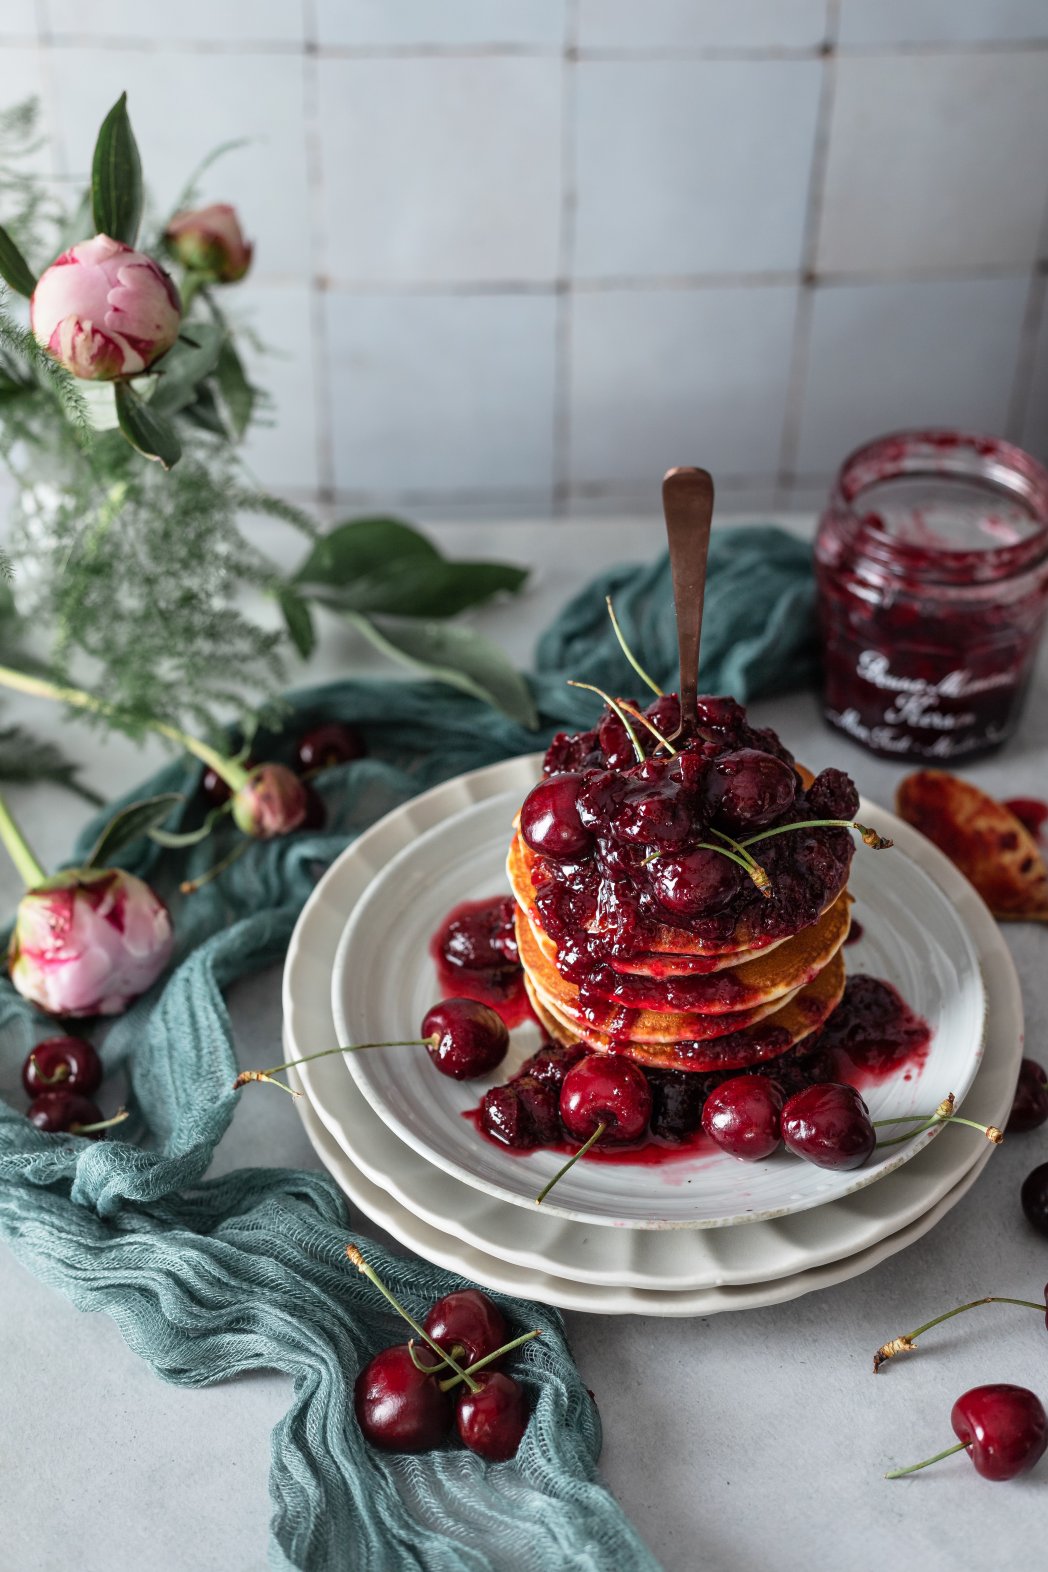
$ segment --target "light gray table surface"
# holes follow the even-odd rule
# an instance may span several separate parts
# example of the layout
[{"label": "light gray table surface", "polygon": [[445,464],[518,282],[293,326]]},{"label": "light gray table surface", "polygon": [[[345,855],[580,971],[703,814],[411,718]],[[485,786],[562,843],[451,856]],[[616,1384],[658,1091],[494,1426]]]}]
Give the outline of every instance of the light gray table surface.
[{"label": "light gray table surface", "polygon": [[[953,1441],[948,1415],[955,1396],[987,1380],[1028,1384],[1048,1402],[1048,1345],[1043,1321],[1030,1311],[991,1306],[947,1325],[914,1358],[872,1378],[870,1354],[882,1341],[955,1304],[989,1292],[1037,1298],[1048,1272],[1048,1243],[1024,1224],[1018,1190],[1027,1170],[1048,1158],[1048,1128],[1006,1141],[969,1194],[922,1241],[851,1282],[775,1308],[684,1320],[568,1314],[569,1332],[584,1378],[597,1396],[605,1430],[602,1474],[667,1572],[865,1572],[918,1567],[924,1572],[1043,1566],[1048,1460],[1022,1481],[993,1485],[978,1478],[963,1455],[906,1481],[884,1482],[884,1468],[928,1456]],[[276,1375],[246,1378],[204,1392],[164,1386],[129,1350],[108,1318],[81,1315],[2,1251],[0,1255],[0,1572],[260,1572],[266,1563],[269,1435],[290,1401],[290,1387]],[[436,531],[450,548],[541,563],[523,598],[475,618],[524,663],[535,635],[566,598],[606,563],[647,558],[661,545],[655,521],[446,525]],[[823,728],[813,693],[753,704],[755,721],[774,725],[795,753],[816,769],[832,763],[848,769],[866,795],[889,805],[900,772]],[[215,1172],[254,1163],[319,1166],[292,1105],[282,1096],[245,1098],[217,1155]],[[1043,660],[1019,738],[994,759],[971,766],[971,777],[996,795],[1048,795],[1048,667]],[[4,704],[3,718],[26,715],[83,761],[92,783],[111,793],[149,772],[162,756],[69,724],[51,707]],[[238,986],[231,1001],[242,1063],[258,1065],[280,1058],[279,972]],[[1030,1053],[1048,1063],[1048,931],[1030,924],[1005,930],[1022,982]],[[11,800],[45,863],[64,855],[84,814],[76,800],[51,788],[12,791]],[[368,659],[332,622],[310,675],[334,675]],[[0,1094],[16,1099],[17,1067],[0,1049]],[[19,891],[6,861],[0,868],[0,896],[9,911]]]}]

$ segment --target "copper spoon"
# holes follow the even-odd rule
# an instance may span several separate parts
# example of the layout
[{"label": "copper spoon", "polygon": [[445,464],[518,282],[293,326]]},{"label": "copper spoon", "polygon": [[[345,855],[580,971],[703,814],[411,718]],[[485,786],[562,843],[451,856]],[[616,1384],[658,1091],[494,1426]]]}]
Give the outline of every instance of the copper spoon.
[{"label": "copper spoon", "polygon": [[677,467],[668,471],[663,479],[662,490],[678,634],[680,723],[669,737],[670,741],[695,731],[699,651],[714,492],[712,477],[706,470],[692,467]]}]

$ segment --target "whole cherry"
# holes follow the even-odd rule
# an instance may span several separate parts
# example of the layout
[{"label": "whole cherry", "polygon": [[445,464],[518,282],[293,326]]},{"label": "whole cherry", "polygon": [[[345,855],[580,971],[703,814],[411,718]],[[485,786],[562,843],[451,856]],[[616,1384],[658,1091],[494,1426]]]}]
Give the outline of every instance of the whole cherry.
[{"label": "whole cherry", "polygon": [[422,1021],[422,1037],[431,1039],[427,1046],[431,1060],[442,1073],[454,1079],[473,1079],[487,1074],[503,1061],[509,1045],[509,1032],[501,1017],[488,1005],[470,999],[454,998],[442,1001],[430,1009]]},{"label": "whole cherry", "polygon": [[341,722],[334,721],[321,724],[305,732],[298,741],[296,753],[296,767],[300,773],[308,773],[354,761],[364,756],[367,750],[361,734],[353,727]]},{"label": "whole cherry", "polygon": [[1038,1127],[1048,1120],[1048,1076],[1042,1066],[1032,1059],[1023,1058],[1011,1109],[1005,1129],[1007,1133],[1025,1132]]},{"label": "whole cherry", "polygon": [[605,1144],[627,1144],[640,1139],[646,1131],[651,1113],[651,1091],[644,1073],[635,1062],[621,1055],[603,1053],[588,1055],[573,1066],[564,1078],[560,1096],[560,1116],[568,1134],[578,1141],[589,1140],[600,1125],[605,1126],[601,1137]]},{"label": "whole cherry", "polygon": [[587,856],[593,847],[593,837],[580,818],[577,803],[577,796],[583,777],[576,771],[547,777],[534,787],[525,799],[520,812],[520,826],[523,839],[533,851],[560,861],[573,861]]},{"label": "whole cherry", "polygon": [[524,1388],[515,1379],[497,1370],[478,1371],[475,1379],[480,1388],[477,1392],[463,1390],[456,1405],[455,1422],[459,1437],[470,1450],[491,1462],[505,1461],[515,1456],[526,1429],[528,1417]]},{"label": "whole cherry", "polygon": [[993,1481],[1009,1480],[1032,1469],[1048,1447],[1048,1415],[1038,1397],[1028,1389],[1006,1383],[995,1383],[972,1388],[955,1401],[951,1413],[951,1426],[959,1439],[957,1444],[916,1465],[890,1471],[885,1477],[894,1478],[911,1473],[960,1450],[966,1450],[978,1475]]},{"label": "whole cherry", "polygon": [[773,1081],[759,1075],[740,1075],[725,1081],[711,1091],[704,1104],[701,1121],[703,1130],[723,1150],[741,1160],[760,1161],[772,1155],[781,1143],[782,1092]]},{"label": "whole cherry", "polygon": [[442,1390],[437,1375],[418,1369],[407,1343],[387,1348],[374,1357],[358,1375],[354,1389],[354,1408],[361,1431],[371,1444],[383,1450],[403,1452],[421,1452],[438,1446],[450,1432],[453,1416],[450,1395]]},{"label": "whole cherry", "polygon": [[1022,1209],[1029,1223],[1041,1234],[1048,1238],[1048,1163],[1042,1163],[1028,1174],[1021,1187],[1020,1198]]},{"label": "whole cherry", "polygon": [[487,1295],[476,1288],[451,1292],[433,1305],[423,1321],[423,1328],[436,1342],[452,1351],[459,1362],[468,1366],[491,1355],[506,1342],[506,1324],[501,1312]]},{"label": "whole cherry", "polygon": [[27,1111],[27,1117],[34,1126],[44,1132],[82,1134],[94,1138],[99,1134],[92,1127],[103,1122],[104,1115],[94,1102],[85,1096],[69,1090],[45,1091],[37,1096]]},{"label": "whole cherry", "polygon": [[[200,792],[207,802],[216,807],[225,804],[232,797],[232,791],[225,779],[212,766],[206,766],[202,774]],[[249,756],[243,760],[243,767],[250,772],[257,762],[253,757]]]},{"label": "whole cherry", "polygon": [[849,1085],[831,1082],[813,1085],[794,1093],[782,1107],[781,1122],[783,1139],[788,1150],[817,1166],[833,1170],[855,1169],[865,1163],[875,1148],[877,1139],[867,1106],[855,1088]]},{"label": "whole cherry", "polygon": [[727,907],[738,893],[743,876],[738,866],[719,852],[703,847],[682,853],[654,859],[649,866],[649,876],[652,888],[660,904],[674,916],[697,917],[711,916]]},{"label": "whole cherry", "polygon": [[774,755],[755,749],[744,748],[720,755],[711,765],[706,785],[706,798],[717,822],[732,830],[761,829],[772,823],[792,807],[797,791],[797,777],[789,765]]},{"label": "whole cherry", "polygon": [[55,1036],[42,1041],[31,1050],[22,1068],[22,1085],[31,1097],[59,1089],[88,1096],[98,1089],[103,1079],[103,1068],[97,1053],[89,1041],[72,1036]]}]

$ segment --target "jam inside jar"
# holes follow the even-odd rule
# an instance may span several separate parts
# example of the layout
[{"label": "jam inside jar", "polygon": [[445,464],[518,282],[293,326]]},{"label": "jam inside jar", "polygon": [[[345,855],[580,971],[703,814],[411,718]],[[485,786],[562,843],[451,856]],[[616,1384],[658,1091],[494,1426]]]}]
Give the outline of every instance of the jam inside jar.
[{"label": "jam inside jar", "polygon": [[853,453],[842,466],[817,533],[815,559],[824,670],[824,710],[827,721],[881,756],[946,761],[989,751],[1008,739],[1018,719],[1048,606],[1048,470],[1021,449],[1001,440],[940,429],[884,436]]}]

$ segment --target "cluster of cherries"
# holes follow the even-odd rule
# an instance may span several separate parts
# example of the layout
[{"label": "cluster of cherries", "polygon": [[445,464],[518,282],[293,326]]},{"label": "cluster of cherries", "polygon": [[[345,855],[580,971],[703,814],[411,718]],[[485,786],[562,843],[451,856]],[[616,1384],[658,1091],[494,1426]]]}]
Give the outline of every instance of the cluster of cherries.
[{"label": "cluster of cherries", "polygon": [[354,1245],[345,1254],[408,1323],[425,1346],[421,1350],[414,1339],[384,1349],[361,1370],[354,1388],[354,1407],[359,1426],[367,1441],[380,1449],[399,1452],[423,1452],[444,1444],[454,1428],[463,1445],[489,1462],[505,1461],[515,1456],[528,1423],[526,1392],[520,1382],[500,1368],[507,1356],[540,1333],[535,1330],[507,1340],[507,1326],[501,1311],[485,1293],[474,1289],[454,1291],[435,1302],[420,1325],[390,1292]]},{"label": "cluster of cherries", "polygon": [[[320,724],[302,734],[296,744],[293,767],[306,783],[308,805],[306,817],[298,828],[310,830],[323,829],[326,817],[323,799],[310,782],[310,778],[322,770],[348,763],[365,756],[367,749],[363,738],[357,729],[342,722],[333,721]],[[220,806],[229,800],[231,794],[228,783],[210,766],[204,772],[201,782],[201,793],[212,806]],[[257,762],[249,756],[243,763],[249,769]]]},{"label": "cluster of cherries", "polygon": [[26,1114],[30,1122],[40,1130],[51,1133],[70,1133],[96,1138],[106,1129],[124,1117],[123,1112],[108,1121],[92,1098],[103,1081],[103,1065],[90,1041],[63,1034],[46,1039],[31,1050],[23,1064],[22,1080],[25,1090],[32,1100]]},{"label": "cluster of cherries", "polygon": [[[597,855],[607,874],[639,877],[671,920],[710,919],[733,904],[749,879],[764,895],[770,891],[766,872],[748,849],[755,839],[764,841],[770,825],[798,830],[852,826],[859,802],[852,781],[840,770],[824,770],[804,792],[790,758],[772,732],[749,727],[741,706],[729,698],[703,697],[698,700],[697,731],[674,746],[663,735],[676,729],[680,705],[675,695],[663,695],[643,711],[613,702],[595,732],[555,739],[546,758],[547,775],[526,797],[520,815],[520,833],[530,849],[556,863],[574,865]],[[797,823],[781,824],[797,808]],[[655,743],[662,756],[645,753]],[[735,836],[749,837],[741,846]]]}]

